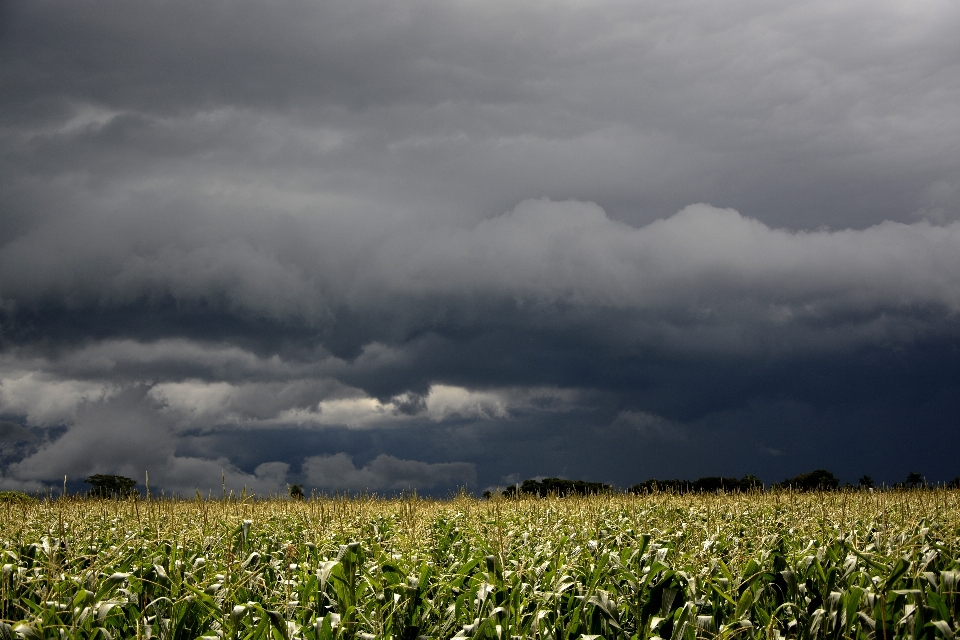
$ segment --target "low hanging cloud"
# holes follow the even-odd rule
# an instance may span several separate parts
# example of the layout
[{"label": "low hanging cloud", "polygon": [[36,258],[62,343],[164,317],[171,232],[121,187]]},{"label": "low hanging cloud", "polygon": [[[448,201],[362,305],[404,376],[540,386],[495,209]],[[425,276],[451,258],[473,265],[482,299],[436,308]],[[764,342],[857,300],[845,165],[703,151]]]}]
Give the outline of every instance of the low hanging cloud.
[{"label": "low hanging cloud", "polygon": [[[324,300],[325,308],[380,314],[403,308],[396,327],[430,320],[417,318],[416,302],[455,308],[480,300],[508,302],[533,318],[556,305],[585,312],[624,311],[634,313],[634,322],[662,328],[709,329],[723,342],[723,327],[749,326],[774,330],[797,328],[840,343],[888,340],[900,329],[912,335],[919,326],[951,325],[960,308],[960,223],[945,224],[884,222],[862,229],[799,231],[772,228],[733,210],[693,204],[672,216],[638,228],[609,218],[600,207],[590,202],[526,200],[507,213],[465,229],[451,225],[402,231],[378,241],[365,262],[352,257],[340,263],[336,282],[324,278],[329,262],[343,256],[336,250],[305,253],[297,246],[280,244],[261,252],[261,259],[289,265],[289,277],[282,275],[264,286],[259,263],[231,259],[217,268],[231,284],[185,267],[181,257],[159,246],[149,259],[169,263],[171,270],[160,269],[147,278],[122,261],[80,284],[37,270],[28,289],[23,279],[9,278],[0,293],[28,306],[33,296],[93,301],[104,306],[142,298],[142,291],[160,292],[185,305],[222,299],[226,315],[249,313],[300,322],[336,322],[336,318],[302,308],[305,296]],[[0,270],[16,261],[20,271],[52,249],[40,234],[0,247]],[[295,366],[227,351],[205,354],[207,368],[236,361],[242,371]],[[363,344],[374,344],[385,336],[374,327]],[[329,358],[325,366],[329,374],[348,366]],[[494,320],[476,314],[463,320],[473,324]],[[157,351],[156,359],[176,360],[175,352]],[[89,263],[88,256],[68,254],[61,258]],[[89,357],[75,366],[98,367],[97,359]],[[319,247],[332,241],[328,234],[315,236]],[[321,232],[304,227],[303,238]],[[259,294],[265,287],[274,293],[266,298]],[[151,357],[144,346],[140,358]]]},{"label": "low hanging cloud", "polygon": [[357,467],[347,453],[339,453],[334,455],[310,457],[303,461],[303,471],[308,485],[319,489],[359,491],[363,490],[393,492],[416,488],[430,489],[439,486],[454,488],[476,483],[475,464],[461,462],[431,463],[401,459],[388,455],[380,455],[362,467]]},{"label": "low hanging cloud", "polygon": [[400,424],[421,418],[436,422],[459,419],[468,420],[508,419],[513,412],[534,410],[539,411],[564,412],[574,406],[578,395],[576,390],[551,388],[547,387],[483,390],[472,390],[456,386],[437,384],[431,386],[426,395],[420,396],[409,392],[396,396],[387,402],[364,396],[320,401],[316,407],[285,411],[277,417],[276,424],[289,424],[341,425],[358,428]]},{"label": "low hanging cloud", "polygon": [[[517,413],[570,411],[578,399],[578,392],[545,387],[474,390],[448,385],[433,385],[424,396],[409,391],[384,402],[332,380],[296,378],[244,383],[191,379],[174,382],[129,381],[123,385],[92,379],[57,378],[57,373],[75,372],[76,360],[89,363],[89,346],[85,356],[68,355],[40,366],[41,358],[30,359],[39,370],[35,380],[27,380],[8,356],[6,378],[0,378],[0,415],[19,416],[18,422],[0,421],[0,443],[31,447],[0,470],[0,488],[34,491],[61,482],[65,475],[74,482],[96,473],[120,474],[144,482],[148,473],[154,490],[190,494],[194,491],[243,490],[261,495],[283,493],[287,483],[297,481],[326,490],[379,490],[448,488],[476,482],[476,468],[472,462],[426,463],[383,454],[362,468],[353,467],[348,454],[307,457],[299,475],[291,475],[291,460],[267,460],[244,472],[228,457],[183,452],[184,444],[201,433],[259,429],[371,429],[462,421],[507,420]],[[63,430],[54,437],[40,441],[23,424]],[[105,344],[104,351],[122,354],[152,352],[147,345],[127,345],[118,350]],[[190,349],[179,343],[170,353],[190,356],[211,351],[199,345]],[[106,366],[80,367],[87,372],[107,373],[127,356],[119,356]],[[268,358],[269,370],[284,370],[284,364]]]},{"label": "low hanging cloud", "polygon": [[509,296],[522,301],[658,311],[676,309],[695,315],[710,310],[730,314],[734,308],[766,307],[760,319],[776,322],[854,312],[878,313],[927,306],[951,315],[960,312],[960,222],[940,227],[924,222],[909,224],[886,222],[863,229],[800,231],[773,228],[733,211],[704,204],[690,205],[671,217],[638,228],[610,219],[599,206],[588,202],[541,200],[525,200],[510,212],[465,230],[440,229],[425,238],[400,237],[386,243],[358,284],[357,292],[369,288],[381,294]]},{"label": "low hanging cloud", "polygon": [[0,477],[0,487],[33,490],[64,476],[74,481],[97,473],[118,474],[137,479],[143,487],[148,473],[155,488],[190,494],[195,490],[208,491],[226,483],[227,489],[239,491],[244,485],[252,492],[261,494],[283,492],[289,464],[281,462],[270,462],[259,465],[252,474],[243,472],[227,458],[208,459],[182,455],[177,452],[178,440],[174,431],[146,396],[143,388],[128,388],[109,398],[80,402],[76,408],[76,417],[61,436],[47,443],[23,459],[8,466]]},{"label": "low hanging cloud", "polygon": [[84,402],[108,398],[117,393],[117,388],[102,382],[68,379],[59,379],[39,372],[20,370],[6,373],[0,380],[0,412],[24,415],[28,424],[39,426],[51,426],[73,421],[76,417],[77,407]]}]

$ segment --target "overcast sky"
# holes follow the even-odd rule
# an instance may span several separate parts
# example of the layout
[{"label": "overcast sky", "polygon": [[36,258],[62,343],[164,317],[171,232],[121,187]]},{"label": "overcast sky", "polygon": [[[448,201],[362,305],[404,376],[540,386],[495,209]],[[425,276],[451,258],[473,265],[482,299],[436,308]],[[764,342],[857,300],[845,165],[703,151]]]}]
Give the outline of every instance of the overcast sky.
[{"label": "overcast sky", "polygon": [[785,2],[766,0],[587,1],[139,1],[38,0],[0,3],[0,488],[32,491],[101,473],[127,475],[168,492],[242,488],[268,494],[299,482],[307,489],[445,494],[464,484],[475,492],[531,477],[560,476],[628,485],[651,478],[757,475],[768,483],[822,467],[855,484],[862,474],[893,483],[918,470],[932,482],[960,477],[960,4],[953,0]]}]

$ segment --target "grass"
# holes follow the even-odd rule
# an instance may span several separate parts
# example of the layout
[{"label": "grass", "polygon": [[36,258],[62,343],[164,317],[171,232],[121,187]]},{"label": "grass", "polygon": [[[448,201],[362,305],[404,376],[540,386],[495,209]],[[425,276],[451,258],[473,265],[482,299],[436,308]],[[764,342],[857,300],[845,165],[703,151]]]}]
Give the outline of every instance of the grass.
[{"label": "grass", "polygon": [[442,502],[421,499],[215,500],[115,500],[67,499],[0,503],[0,619],[22,637],[29,638],[446,638],[659,638],[677,640],[752,638],[954,640],[960,613],[960,490],[919,491],[622,496],[480,501],[464,496]]}]

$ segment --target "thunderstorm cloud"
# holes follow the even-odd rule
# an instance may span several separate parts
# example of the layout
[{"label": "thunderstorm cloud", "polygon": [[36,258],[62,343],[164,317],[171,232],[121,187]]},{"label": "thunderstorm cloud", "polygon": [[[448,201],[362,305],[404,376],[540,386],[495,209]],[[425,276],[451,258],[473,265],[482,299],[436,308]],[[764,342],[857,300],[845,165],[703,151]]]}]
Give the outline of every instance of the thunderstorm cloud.
[{"label": "thunderstorm cloud", "polygon": [[68,483],[76,491],[91,473],[120,473],[168,492],[221,491],[285,492],[291,482],[317,491],[480,491],[535,476],[562,476],[627,485],[651,478],[754,474],[769,482],[824,466],[851,483],[862,474],[893,483],[916,469],[935,482],[960,476],[953,452],[960,443],[960,49],[960,6],[943,0],[792,4],[679,2],[443,3],[232,2],[43,0],[0,4],[0,488],[32,491]]}]

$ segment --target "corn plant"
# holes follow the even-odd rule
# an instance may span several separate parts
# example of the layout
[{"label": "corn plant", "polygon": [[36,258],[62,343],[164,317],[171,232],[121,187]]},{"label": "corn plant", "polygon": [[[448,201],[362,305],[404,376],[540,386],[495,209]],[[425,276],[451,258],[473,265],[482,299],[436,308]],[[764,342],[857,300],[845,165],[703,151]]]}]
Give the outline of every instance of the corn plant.
[{"label": "corn plant", "polygon": [[679,640],[954,640],[960,621],[960,491],[940,489],[890,492],[764,493],[721,495],[663,495],[475,500],[463,495],[451,500],[347,498],[298,500],[108,500],[71,498],[5,505],[0,511],[0,638],[327,639],[508,638]]}]

